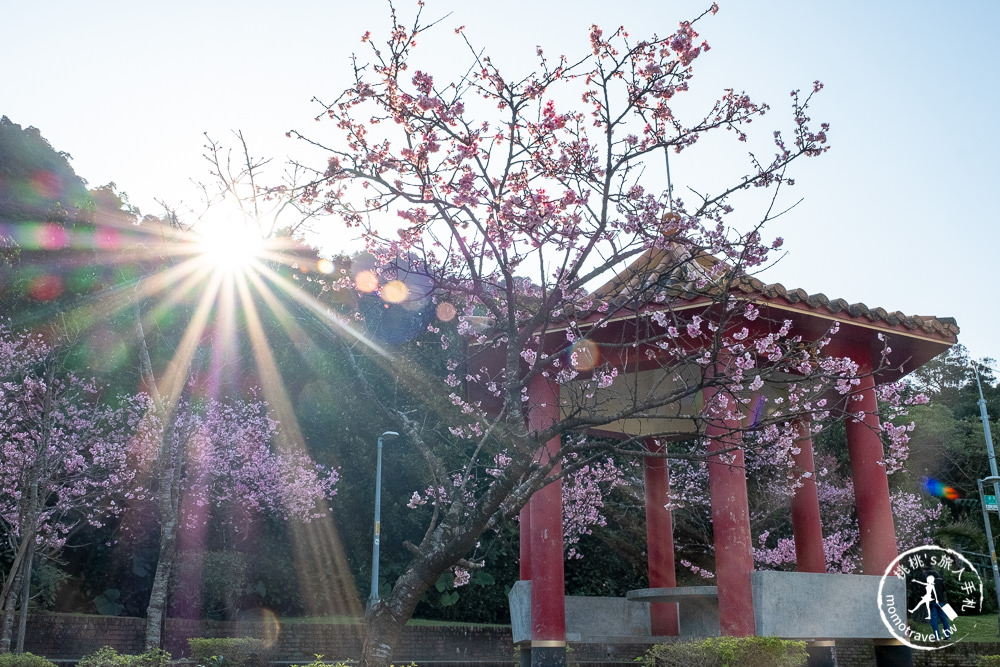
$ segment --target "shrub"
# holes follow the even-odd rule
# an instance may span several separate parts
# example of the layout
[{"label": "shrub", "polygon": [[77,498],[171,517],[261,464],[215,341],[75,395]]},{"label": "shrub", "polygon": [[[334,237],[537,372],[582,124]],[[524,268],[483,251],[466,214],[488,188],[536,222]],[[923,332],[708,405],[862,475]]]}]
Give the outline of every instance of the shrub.
[{"label": "shrub", "polygon": [[184,551],[179,556],[176,573],[171,580],[171,597],[175,606],[189,615],[193,614],[197,618],[203,614],[209,618],[219,620],[238,617],[241,601],[246,591],[247,565],[245,556],[241,553],[228,551]]},{"label": "shrub", "polygon": [[67,573],[50,563],[46,563],[32,569],[32,585],[33,595],[39,608],[48,610],[53,608],[59,591],[63,584],[69,577]]},{"label": "shrub", "polygon": [[192,658],[200,665],[214,665],[220,663],[229,667],[263,667],[268,663],[270,656],[263,640],[247,637],[242,638],[195,638],[187,639],[192,653]]},{"label": "shrub", "polygon": [[56,667],[56,665],[43,657],[26,652],[20,654],[10,653],[0,654],[0,667]]},{"label": "shrub", "polygon": [[1000,667],[1000,655],[993,655],[989,656],[981,656],[977,663],[977,667]]},{"label": "shrub", "polygon": [[112,647],[106,646],[93,653],[82,657],[77,667],[166,667],[170,661],[171,657],[169,653],[158,649],[154,649],[142,654],[122,654]]},{"label": "shrub", "polygon": [[713,637],[698,641],[656,645],[644,655],[643,664],[647,667],[799,667],[807,664],[808,656],[805,642],[784,640],[773,637]]},{"label": "shrub", "polygon": [[291,667],[352,667],[349,663],[339,661],[335,663],[325,662],[322,655],[316,654],[313,662],[306,665],[291,665]]}]

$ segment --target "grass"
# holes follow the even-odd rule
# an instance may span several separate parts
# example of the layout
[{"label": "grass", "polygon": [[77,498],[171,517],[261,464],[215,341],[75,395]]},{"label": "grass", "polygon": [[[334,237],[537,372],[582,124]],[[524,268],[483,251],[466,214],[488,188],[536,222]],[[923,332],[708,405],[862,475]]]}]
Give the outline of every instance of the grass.
[{"label": "grass", "polygon": [[[282,617],[279,621],[283,624],[321,624],[342,625],[363,624],[364,618],[345,616],[332,616],[302,617]],[[472,627],[510,627],[509,624],[474,623],[466,622],[436,620],[412,618],[408,621],[407,626],[449,626]]]},{"label": "grass", "polygon": [[[1000,642],[1000,625],[998,625],[998,614],[959,616],[954,623],[956,631],[955,640],[963,642]],[[929,623],[911,618],[909,621],[912,628],[922,633],[929,633],[931,629]]]}]

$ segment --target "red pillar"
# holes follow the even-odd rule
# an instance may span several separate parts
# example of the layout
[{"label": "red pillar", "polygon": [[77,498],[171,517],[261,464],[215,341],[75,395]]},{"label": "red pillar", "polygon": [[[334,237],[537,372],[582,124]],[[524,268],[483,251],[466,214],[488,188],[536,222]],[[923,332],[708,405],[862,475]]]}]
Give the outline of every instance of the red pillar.
[{"label": "red pillar", "polygon": [[797,570],[801,572],[824,573],[826,568],[820,513],[817,491],[810,420],[804,417],[799,423],[800,438],[794,443],[799,453],[793,453],[793,460],[802,485],[795,490],[791,502],[791,512],[796,556]]},{"label": "red pillar", "polygon": [[[873,377],[867,375],[861,378],[857,389],[847,401],[848,413],[864,413],[862,421],[848,416],[845,424],[847,437],[860,535],[864,573],[870,575],[882,575],[885,569],[898,555],[887,478],[883,462],[884,454]],[[856,359],[862,367],[861,372],[870,372],[870,357],[866,359]]]},{"label": "red pillar", "polygon": [[[565,664],[565,605],[561,481],[555,481],[536,492],[531,498],[529,508],[531,599],[531,644],[533,665]],[[560,417],[558,384],[538,375],[529,385],[529,428],[539,430],[549,427]],[[551,456],[558,456],[561,441],[558,436],[551,439],[539,453],[540,460],[545,461]]]},{"label": "red pillar", "polygon": [[[649,584],[651,588],[676,587],[676,578],[672,532],[672,514],[665,506],[669,499],[669,470],[666,458],[651,456],[644,458],[644,480]],[[677,636],[679,632],[677,603],[650,603],[651,632],[655,636]],[[665,454],[666,448],[653,439],[645,443],[649,452]]]},{"label": "red pillar", "polygon": [[530,542],[531,538],[530,505],[530,500],[521,510],[519,514],[519,579],[525,581],[531,581],[531,555]]},{"label": "red pillar", "polygon": [[[739,421],[725,422],[709,422],[706,429],[708,461],[720,619],[720,631],[723,636],[751,636],[755,634],[755,623],[750,575],[753,570],[753,563],[745,466],[740,434],[732,431],[740,429]],[[712,388],[704,391],[706,407],[715,392]]]}]

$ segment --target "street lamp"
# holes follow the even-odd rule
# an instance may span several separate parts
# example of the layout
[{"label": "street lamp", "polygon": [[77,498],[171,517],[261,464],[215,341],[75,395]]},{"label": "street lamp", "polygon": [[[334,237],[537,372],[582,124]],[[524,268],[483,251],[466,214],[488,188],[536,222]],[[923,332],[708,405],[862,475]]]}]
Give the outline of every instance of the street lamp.
[{"label": "street lamp", "polygon": [[[1000,476],[993,475],[982,479],[977,480],[978,488],[980,496],[984,522],[988,545],[990,554],[994,585],[998,606],[1000,609],[1000,571],[998,568],[997,557],[985,498],[983,488],[984,483],[993,485],[994,493],[994,500],[1000,499]],[[998,623],[1000,623],[1000,617],[998,617]]]},{"label": "street lamp", "polygon": [[376,486],[375,500],[374,527],[371,588],[368,603],[368,610],[379,600],[378,584],[379,562],[380,524],[380,506],[381,484],[382,452],[383,440],[400,437],[396,431],[386,431],[378,438],[377,447]]},{"label": "street lamp", "polygon": [[[993,444],[986,404],[977,369],[975,373],[980,397],[977,403],[980,409],[980,417],[983,425],[985,442],[987,450],[991,476],[978,480],[978,484],[985,526],[991,558],[991,564],[998,604],[1000,608],[1000,573],[998,569],[997,558],[988,513],[983,495],[983,482],[992,483],[994,492],[994,498],[1000,501],[1000,474],[997,467],[996,457]],[[998,615],[998,623],[1000,623],[1000,615]]]}]

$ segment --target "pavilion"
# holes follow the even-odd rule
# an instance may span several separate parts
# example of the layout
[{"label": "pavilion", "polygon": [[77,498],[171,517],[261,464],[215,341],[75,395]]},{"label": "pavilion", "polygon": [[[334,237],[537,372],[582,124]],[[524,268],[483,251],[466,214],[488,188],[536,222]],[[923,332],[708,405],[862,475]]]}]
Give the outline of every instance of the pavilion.
[{"label": "pavilion", "polygon": [[[727,287],[735,298],[756,304],[761,313],[759,330],[750,335],[764,335],[769,322],[792,321],[792,333],[814,341],[838,323],[839,330],[825,351],[834,356],[848,357],[859,365],[861,381],[854,389],[852,413],[865,412],[863,421],[848,417],[845,424],[865,575],[881,575],[898,555],[875,391],[876,384],[898,380],[955,344],[959,330],[953,318],[911,316],[845,301],[744,277]],[[630,598],[649,603],[649,632],[652,637],[683,635],[685,602],[717,595],[718,632],[732,637],[772,633],[759,603],[755,614],[754,568],[746,480],[741,449],[722,461],[718,452],[730,449],[731,431],[710,424],[697,435],[707,438],[709,483],[716,559],[717,588],[707,592],[676,587],[671,511],[664,507],[669,490],[667,458],[652,455],[644,459],[645,503],[648,545],[649,590],[630,593]],[[564,592],[561,487],[557,481],[535,493],[521,513],[520,593],[529,623],[519,637],[515,618],[515,639],[522,647],[522,665],[565,665],[567,632],[566,601]],[[798,574],[827,572],[815,476],[804,476],[790,503]],[[660,308],[698,312],[708,320],[717,301],[669,275],[666,282],[649,267],[657,261],[677,267],[676,259],[647,254],[638,270],[635,264],[602,291],[606,295],[627,295],[651,280],[670,284],[670,299],[665,303],[648,302],[641,308],[651,311]],[[559,385],[541,378],[529,387],[529,405],[547,408],[530,410],[529,424],[538,430],[560,417]],[[632,418],[601,427],[600,434],[627,438],[661,431]],[[806,419],[799,425],[801,437],[794,463],[801,472],[814,472],[810,425]],[[633,315],[614,322],[595,337],[595,342],[622,340],[639,319]],[[908,649],[889,639],[876,640],[880,664],[899,664],[900,648],[908,655]],[[661,365],[631,366],[632,383],[649,382]],[[814,639],[854,636],[834,629],[809,636]],[[882,363],[882,345],[892,346],[892,368]],[[678,421],[683,415],[665,412],[648,418]],[[612,346],[602,352],[602,359],[616,359]],[[558,437],[548,444],[551,452],[559,446]],[[605,398],[614,402],[614,386]],[[821,574],[820,583],[827,577],[856,577]]]}]

